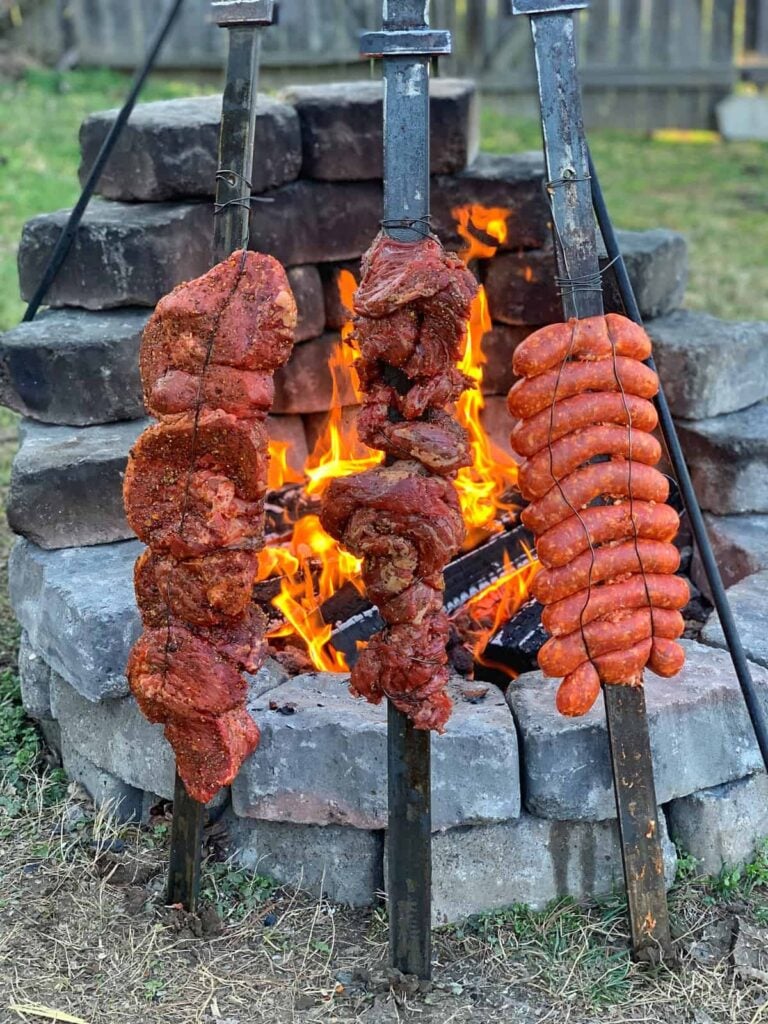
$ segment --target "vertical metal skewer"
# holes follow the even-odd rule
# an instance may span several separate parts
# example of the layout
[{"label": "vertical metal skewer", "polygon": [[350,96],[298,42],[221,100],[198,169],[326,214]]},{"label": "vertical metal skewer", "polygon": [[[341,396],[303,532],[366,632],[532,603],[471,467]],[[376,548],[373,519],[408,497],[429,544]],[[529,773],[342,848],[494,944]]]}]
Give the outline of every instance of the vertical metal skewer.
[{"label": "vertical metal skewer", "polygon": [[[398,240],[411,241],[422,237],[427,230],[430,205],[429,152],[429,68],[432,57],[450,53],[450,34],[428,29],[428,0],[383,0],[383,31],[363,34],[360,51],[364,56],[384,58],[384,223],[386,232]],[[390,938],[390,965],[402,972],[428,980],[431,974],[431,806],[430,733],[415,729],[410,719],[389,703],[388,712],[388,873],[387,884]]]},{"label": "vertical metal skewer", "polygon": [[[588,0],[512,0],[512,13],[530,15],[540,99],[545,160],[552,206],[555,250],[566,318],[600,316],[604,312],[581,99],[577,70],[573,12],[588,7]],[[611,684],[603,687],[633,952],[638,959],[653,960],[672,953],[654,778],[643,688]]]},{"label": "vertical metal skewer", "polygon": [[[224,0],[212,3],[213,17],[221,27],[227,28],[229,45],[219,144],[219,170],[217,174],[212,261],[214,265],[225,259],[236,249],[247,245],[249,220],[250,178],[252,173],[260,48],[260,28],[274,23],[275,0]],[[205,806],[190,797],[177,772],[175,781],[167,894],[168,904],[180,904],[192,914],[196,911],[200,881]]]}]

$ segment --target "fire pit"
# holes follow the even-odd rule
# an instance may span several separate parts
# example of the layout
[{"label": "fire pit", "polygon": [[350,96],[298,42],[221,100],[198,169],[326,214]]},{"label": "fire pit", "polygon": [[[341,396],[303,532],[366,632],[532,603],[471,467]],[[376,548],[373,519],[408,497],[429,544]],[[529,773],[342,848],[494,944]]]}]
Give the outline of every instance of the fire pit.
[{"label": "fire pit", "polygon": [[[386,712],[348,697],[344,672],[381,620],[360,594],[357,562],[324,533],[317,518],[318,503],[330,479],[374,465],[380,457],[358,441],[352,411],[359,400],[347,317],[362,254],[381,216],[375,149],[380,146],[380,89],[359,84],[288,90],[281,102],[264,100],[258,130],[272,142],[270,161],[255,177],[269,202],[254,203],[251,242],[285,262],[300,307],[299,345],[279,379],[272,420],[268,535],[254,594],[269,611],[273,659],[251,682],[249,709],[262,728],[263,744],[219,803],[235,857],[267,873],[353,903],[369,903],[382,887],[383,830],[386,824]],[[20,667],[26,705],[61,751],[66,769],[99,800],[120,800],[120,814],[136,818],[173,793],[173,760],[160,729],[145,722],[128,693],[123,673],[128,651],[139,630],[130,574],[139,549],[123,516],[120,489],[127,451],[144,426],[136,362],[139,333],[159,295],[207,267],[218,106],[212,98],[140,106],[101,186],[105,196],[86,216],[73,251],[48,297],[53,310],[2,338],[2,400],[27,415],[13,475],[8,518],[22,538],[10,559],[13,604],[24,630]],[[540,905],[556,895],[606,892],[622,880],[602,714],[596,710],[576,723],[554,717],[551,687],[534,674],[503,685],[532,668],[543,635],[526,587],[538,567],[515,514],[519,503],[505,404],[514,347],[538,325],[560,317],[538,157],[476,155],[474,90],[468,82],[436,80],[433,99],[433,227],[448,247],[460,253],[483,285],[473,307],[462,370],[478,384],[460,400],[456,413],[473,441],[474,467],[460,472],[457,484],[468,533],[467,547],[446,570],[446,607],[452,617],[455,714],[444,737],[433,738],[434,907],[437,921],[519,901]],[[647,687],[660,798],[676,822],[694,791],[747,777],[759,765],[727,657],[691,644],[683,683]],[[680,304],[685,280],[685,242],[670,232],[623,233],[622,242],[652,337]],[[22,291],[31,292],[63,218],[50,213],[27,224],[20,252]],[[692,755],[710,717],[728,744],[704,764]],[[684,717],[674,742],[691,742],[686,771],[675,770],[670,758],[670,708]],[[90,117],[80,135],[86,156],[99,144],[113,114]],[[506,857],[518,866],[513,878],[498,874]],[[666,839],[668,875],[673,871],[673,847]],[[717,707],[733,719],[725,731]]]}]

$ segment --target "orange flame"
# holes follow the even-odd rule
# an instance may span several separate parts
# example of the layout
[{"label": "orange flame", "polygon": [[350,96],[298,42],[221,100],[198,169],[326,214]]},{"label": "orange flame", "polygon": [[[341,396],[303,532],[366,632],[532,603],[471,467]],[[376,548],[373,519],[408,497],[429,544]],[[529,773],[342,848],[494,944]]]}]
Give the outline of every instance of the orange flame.
[{"label": "orange flame", "polygon": [[270,438],[269,445],[268,490],[275,491],[289,483],[302,483],[305,478],[288,464],[288,451],[290,447],[289,443]]}]

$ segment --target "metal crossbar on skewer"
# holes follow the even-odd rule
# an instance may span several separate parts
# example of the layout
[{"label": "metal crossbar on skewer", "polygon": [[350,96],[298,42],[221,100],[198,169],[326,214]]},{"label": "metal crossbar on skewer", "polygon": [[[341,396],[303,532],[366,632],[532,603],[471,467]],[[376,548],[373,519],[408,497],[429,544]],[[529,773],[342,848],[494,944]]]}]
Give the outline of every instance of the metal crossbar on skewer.
[{"label": "metal crossbar on skewer", "polygon": [[[216,175],[214,234],[212,252],[213,265],[224,260],[237,248],[248,248],[251,192],[250,179],[252,173],[261,33],[260,29],[273,23],[275,15],[275,0],[221,0],[212,4],[213,19],[228,31],[229,45],[219,144],[219,170]],[[169,904],[180,904],[191,913],[195,911],[199,893],[205,806],[190,798],[177,772],[175,784],[167,895]]]},{"label": "metal crossbar on skewer", "polygon": [[[565,319],[598,316],[604,312],[591,186],[576,59],[573,15],[589,3],[572,0],[511,0],[512,13],[530,15],[541,109],[541,120],[558,275]],[[659,822],[643,688],[612,684],[603,688],[633,950],[639,959],[654,960],[672,953]]]}]

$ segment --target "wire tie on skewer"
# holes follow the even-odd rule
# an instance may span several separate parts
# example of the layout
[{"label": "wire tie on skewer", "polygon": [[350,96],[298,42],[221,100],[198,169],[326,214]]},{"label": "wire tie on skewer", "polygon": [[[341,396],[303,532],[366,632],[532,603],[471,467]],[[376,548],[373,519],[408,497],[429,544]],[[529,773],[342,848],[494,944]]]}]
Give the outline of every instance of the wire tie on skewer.
[{"label": "wire tie on skewer", "polygon": [[569,174],[566,172],[562,177],[544,182],[544,187],[548,194],[551,196],[555,189],[578,183],[591,181],[591,174],[577,175],[574,173]]},{"label": "wire tie on skewer", "polygon": [[379,222],[381,228],[385,230],[396,229],[410,229],[418,232],[425,238],[429,238],[432,234],[431,219],[431,215],[427,214],[417,218],[395,218],[383,219]]}]

